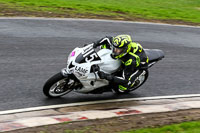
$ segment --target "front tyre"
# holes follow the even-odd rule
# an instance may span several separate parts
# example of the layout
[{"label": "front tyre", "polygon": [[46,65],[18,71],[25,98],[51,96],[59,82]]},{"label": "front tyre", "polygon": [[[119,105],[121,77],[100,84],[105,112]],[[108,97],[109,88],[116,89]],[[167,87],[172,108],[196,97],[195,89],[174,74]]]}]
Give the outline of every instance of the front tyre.
[{"label": "front tyre", "polygon": [[73,89],[73,87],[75,83],[75,81],[66,77],[63,76],[61,72],[58,73],[53,76],[48,80],[46,82],[43,88],[43,91],[44,95],[45,95],[50,98],[55,98],[60,97],[72,91]]}]

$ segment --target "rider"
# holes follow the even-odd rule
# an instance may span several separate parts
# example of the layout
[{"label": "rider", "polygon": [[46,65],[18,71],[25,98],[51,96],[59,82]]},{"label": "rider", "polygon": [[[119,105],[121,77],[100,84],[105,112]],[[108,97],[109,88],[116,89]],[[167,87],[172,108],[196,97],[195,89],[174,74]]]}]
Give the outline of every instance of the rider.
[{"label": "rider", "polygon": [[[107,36],[95,42],[94,41],[93,47],[95,48],[99,46],[101,46],[101,48],[105,48],[113,50],[112,51],[111,57],[115,59],[117,59],[121,60],[122,63],[123,73],[119,75],[121,76],[116,76],[102,72],[103,71],[98,72],[100,78],[102,79],[106,79],[110,81],[118,84],[118,87],[120,92],[124,92],[126,91],[134,85],[139,84],[139,80],[135,79],[141,74],[142,74],[144,68],[148,69],[147,68],[148,62],[148,58],[145,53],[142,46],[138,43],[132,41],[131,37],[128,35],[119,35],[115,37],[109,36]],[[143,69],[140,68],[142,67]]]}]

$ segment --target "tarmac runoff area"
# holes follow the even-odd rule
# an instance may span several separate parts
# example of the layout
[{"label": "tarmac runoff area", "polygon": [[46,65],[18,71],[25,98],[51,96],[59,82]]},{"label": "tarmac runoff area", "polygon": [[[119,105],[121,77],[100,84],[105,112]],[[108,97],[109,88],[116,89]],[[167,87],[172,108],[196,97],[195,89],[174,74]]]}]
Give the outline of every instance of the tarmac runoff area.
[{"label": "tarmac runoff area", "polygon": [[46,106],[38,108],[38,107],[34,108],[17,110],[3,111],[0,112],[0,132],[10,131],[20,129],[48,125],[52,124],[56,124],[64,122],[81,121],[95,119],[100,119],[130,115],[144,114],[149,113],[168,112],[181,110],[194,109],[200,108],[200,95],[185,95],[169,96],[157,97],[135,98],[127,99],[109,100],[92,102],[88,102],[78,103],[72,104],[60,105],[60,107],[56,106]]}]

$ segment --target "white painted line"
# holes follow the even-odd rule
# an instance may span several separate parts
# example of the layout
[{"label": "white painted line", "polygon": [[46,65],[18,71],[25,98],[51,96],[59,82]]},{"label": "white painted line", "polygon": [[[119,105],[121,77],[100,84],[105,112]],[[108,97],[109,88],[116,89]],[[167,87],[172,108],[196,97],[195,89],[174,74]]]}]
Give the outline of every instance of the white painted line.
[{"label": "white painted line", "polygon": [[127,21],[111,20],[97,19],[77,18],[53,18],[37,17],[0,17],[0,19],[7,19],[16,20],[14,19],[19,20],[24,20],[22,19],[27,20],[55,20],[70,21],[90,21],[103,22],[107,22],[122,23],[127,23],[138,24],[153,25],[169,26],[181,27],[194,28],[200,28],[200,26],[195,26],[185,25],[171,24],[161,23],[145,22],[131,21]]},{"label": "white painted line", "polygon": [[96,104],[105,103],[120,102],[131,101],[135,101],[150,100],[167,99],[185,98],[198,97],[200,97],[200,94],[191,94],[189,95],[177,95],[163,96],[147,97],[135,98],[119,99],[106,100],[94,101],[84,102],[74,103],[64,104],[56,105],[44,106],[28,108],[20,109],[10,110],[4,111],[0,111],[0,115],[10,114],[17,113],[33,111],[43,110],[50,109],[60,108],[67,107],[79,106],[86,105]]}]

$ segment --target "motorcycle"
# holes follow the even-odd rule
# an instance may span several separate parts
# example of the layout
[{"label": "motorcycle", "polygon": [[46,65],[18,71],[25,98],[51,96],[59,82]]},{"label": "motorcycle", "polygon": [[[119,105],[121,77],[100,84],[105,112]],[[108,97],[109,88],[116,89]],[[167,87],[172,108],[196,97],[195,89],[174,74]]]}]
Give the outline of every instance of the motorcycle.
[{"label": "motorcycle", "polygon": [[89,94],[87,93],[95,94],[99,94],[105,92],[124,93],[128,93],[135,90],[145,83],[148,77],[149,73],[147,68],[153,67],[152,66],[164,57],[164,51],[157,49],[144,49],[146,54],[149,58],[149,62],[148,67],[144,69],[145,68],[139,68],[144,71],[136,78],[138,84],[134,84],[133,87],[123,92],[118,89],[118,87],[113,87],[113,83],[112,83],[105,79],[100,79],[99,74],[98,76],[98,71],[102,71],[106,73],[116,75],[122,72],[121,66],[121,61],[117,59],[113,59],[111,56],[112,51],[108,49],[94,49],[93,44],[89,44],[83,47],[76,47],[69,55],[67,61],[67,67],[62,69],[59,73],[56,74],[46,81],[43,88],[43,92],[47,97],[52,98],[60,97],[72,91],[80,93]]}]

